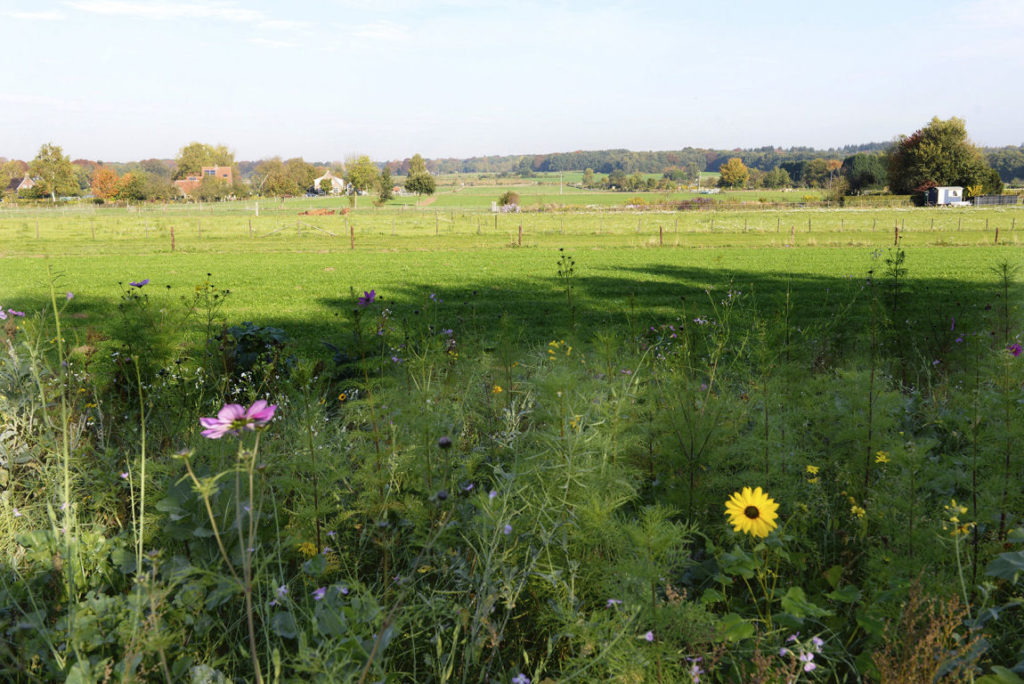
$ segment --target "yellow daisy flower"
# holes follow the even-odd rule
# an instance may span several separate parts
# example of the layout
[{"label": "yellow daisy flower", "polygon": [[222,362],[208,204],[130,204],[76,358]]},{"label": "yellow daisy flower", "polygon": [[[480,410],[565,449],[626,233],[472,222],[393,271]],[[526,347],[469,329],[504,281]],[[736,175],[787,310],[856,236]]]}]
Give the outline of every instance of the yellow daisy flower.
[{"label": "yellow daisy flower", "polygon": [[889,454],[885,451],[877,451],[876,454],[875,463],[884,464],[890,462]]},{"label": "yellow daisy flower", "polygon": [[813,475],[818,473],[819,471],[819,467],[817,466],[811,465],[807,465],[806,468],[806,473],[811,474]]},{"label": "yellow daisy flower", "polygon": [[744,487],[741,492],[734,492],[725,505],[727,515],[731,524],[736,532],[742,532],[757,537],[766,537],[776,526],[778,504],[758,487],[752,490],[748,487]]}]

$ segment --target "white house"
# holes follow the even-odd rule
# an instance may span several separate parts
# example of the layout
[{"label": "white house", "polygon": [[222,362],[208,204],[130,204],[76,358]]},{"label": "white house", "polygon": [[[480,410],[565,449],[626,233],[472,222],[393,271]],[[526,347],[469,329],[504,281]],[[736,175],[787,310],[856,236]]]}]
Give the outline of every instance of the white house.
[{"label": "white house", "polygon": [[[334,175],[328,170],[325,174],[313,180],[313,185],[317,190],[321,190],[333,194],[339,194],[345,191],[346,187],[346,182],[341,178]],[[322,186],[325,182],[330,184],[329,188]]]}]

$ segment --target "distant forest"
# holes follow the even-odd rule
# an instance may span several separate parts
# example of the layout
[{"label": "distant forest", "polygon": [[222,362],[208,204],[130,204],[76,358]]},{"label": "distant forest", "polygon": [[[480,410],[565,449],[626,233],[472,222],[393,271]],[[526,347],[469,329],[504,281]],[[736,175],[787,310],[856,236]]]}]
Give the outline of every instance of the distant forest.
[{"label": "distant forest", "polygon": [[[745,149],[719,150],[693,148],[665,151],[635,151],[617,149],[560,153],[431,159],[426,160],[428,169],[434,173],[491,173],[499,175],[528,175],[532,173],[591,170],[596,173],[609,174],[618,171],[662,174],[675,168],[693,175],[701,171],[715,171],[730,158],[739,157],[747,167],[767,172],[777,167],[793,169],[803,162],[819,159],[843,160],[857,153],[883,153],[891,146],[891,142],[872,142],[829,149],[806,147],[775,148],[770,146]],[[980,149],[1005,183],[1021,183],[1024,179],[1024,145]],[[404,174],[408,166],[407,160],[385,162],[393,173]]]}]

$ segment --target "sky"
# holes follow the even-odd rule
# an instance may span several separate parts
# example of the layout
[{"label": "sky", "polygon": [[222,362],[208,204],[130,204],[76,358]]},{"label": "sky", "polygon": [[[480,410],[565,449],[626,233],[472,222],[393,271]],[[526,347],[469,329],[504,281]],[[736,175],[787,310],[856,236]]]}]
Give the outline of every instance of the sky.
[{"label": "sky", "polygon": [[0,86],[0,156],[30,160],[44,142],[59,144],[70,157],[107,161],[171,158],[190,141],[227,145],[239,160],[300,156],[309,161],[336,161],[364,153],[378,161],[406,158],[417,152],[428,158],[540,153],[616,148],[639,150],[808,146],[820,148],[887,140],[923,127],[933,116],[965,118],[972,141],[987,146],[1023,144],[1024,3],[1020,0],[837,1],[593,0],[319,0],[303,3],[230,0],[0,0],[0,43],[7,58]]}]

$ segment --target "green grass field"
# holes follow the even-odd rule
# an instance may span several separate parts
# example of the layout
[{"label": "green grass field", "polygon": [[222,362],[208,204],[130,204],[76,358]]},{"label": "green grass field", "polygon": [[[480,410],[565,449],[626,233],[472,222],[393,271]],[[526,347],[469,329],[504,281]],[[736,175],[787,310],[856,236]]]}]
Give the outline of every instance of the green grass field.
[{"label": "green grass field", "polygon": [[811,681],[936,681],[935,671],[969,672],[984,684],[1006,682],[998,668],[1024,667],[1020,568],[1024,562],[1024,465],[1016,446],[1024,441],[1020,209],[734,209],[699,211],[566,210],[491,215],[488,191],[456,193],[463,205],[373,209],[366,197],[348,215],[310,216],[299,212],[348,204],[314,199],[192,206],[0,209],[0,637],[0,677],[7,681],[258,681],[585,681],[688,682]]}]

